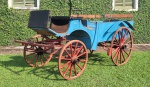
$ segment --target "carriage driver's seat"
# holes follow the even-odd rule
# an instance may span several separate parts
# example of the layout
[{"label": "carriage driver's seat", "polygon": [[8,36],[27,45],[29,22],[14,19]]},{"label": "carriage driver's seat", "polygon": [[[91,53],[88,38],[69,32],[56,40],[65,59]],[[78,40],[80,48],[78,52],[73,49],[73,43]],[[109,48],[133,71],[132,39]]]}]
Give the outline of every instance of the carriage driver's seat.
[{"label": "carriage driver's seat", "polygon": [[28,27],[35,31],[39,34],[46,35],[51,35],[52,34],[51,31],[50,33],[48,29],[50,25],[49,21],[50,23],[50,17],[49,19],[50,11],[48,10],[38,10],[36,11],[32,11],[31,10],[29,19],[28,23]]},{"label": "carriage driver's seat", "polygon": [[50,11],[48,10],[39,10],[37,11],[31,11],[30,14],[28,25],[28,27],[32,29],[38,28],[41,29],[39,28],[44,29],[45,29],[49,28],[49,24],[50,18],[49,20]]},{"label": "carriage driver's seat", "polygon": [[36,11],[32,11],[30,12],[30,16],[28,24],[28,27],[32,29],[38,33],[41,34],[46,35],[50,35],[54,33],[50,32],[51,30],[55,32],[56,33],[65,33],[68,29],[68,24],[70,20],[70,17],[68,16],[50,16],[50,11],[48,10],[40,10]]}]

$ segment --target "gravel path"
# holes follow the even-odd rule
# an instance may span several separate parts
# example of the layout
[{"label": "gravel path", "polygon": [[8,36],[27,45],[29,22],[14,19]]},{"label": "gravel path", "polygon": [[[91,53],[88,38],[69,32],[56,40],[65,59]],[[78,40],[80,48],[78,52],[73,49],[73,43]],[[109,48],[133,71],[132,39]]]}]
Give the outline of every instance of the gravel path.
[{"label": "gravel path", "polygon": [[[23,54],[23,46],[17,46],[13,47],[15,46],[4,47],[0,46],[0,55],[5,54]],[[150,51],[150,44],[134,44],[133,51]],[[99,52],[104,51],[102,47],[97,47],[99,48],[95,51]]]}]

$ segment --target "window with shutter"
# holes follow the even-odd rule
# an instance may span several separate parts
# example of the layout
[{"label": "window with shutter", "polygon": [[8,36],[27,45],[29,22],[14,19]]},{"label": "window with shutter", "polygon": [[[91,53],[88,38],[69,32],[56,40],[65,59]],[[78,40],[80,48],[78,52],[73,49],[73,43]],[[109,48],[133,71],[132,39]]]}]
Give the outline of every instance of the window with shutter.
[{"label": "window with shutter", "polygon": [[9,8],[18,9],[39,9],[39,4],[40,0],[8,0],[8,6]]},{"label": "window with shutter", "polygon": [[113,7],[113,10],[128,11],[137,11],[138,9],[138,0],[113,0],[113,5],[112,3]]}]

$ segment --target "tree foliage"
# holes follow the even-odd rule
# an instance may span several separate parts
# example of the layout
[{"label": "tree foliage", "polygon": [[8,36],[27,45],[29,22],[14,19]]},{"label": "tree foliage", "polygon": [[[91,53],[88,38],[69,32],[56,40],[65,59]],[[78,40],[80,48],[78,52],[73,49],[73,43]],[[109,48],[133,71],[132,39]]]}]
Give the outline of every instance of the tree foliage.
[{"label": "tree foliage", "polygon": [[[140,0],[139,3],[139,10],[137,11],[132,12],[120,11],[112,11],[112,4],[111,0],[72,0],[73,9],[77,9],[82,11],[73,11],[72,14],[98,14],[103,15],[108,13],[109,14],[118,13],[122,14],[123,13],[132,13],[134,16],[134,18],[125,20],[132,20],[135,22],[134,27],[137,30],[133,31],[134,41],[136,43],[150,43],[150,38],[149,33],[150,35],[150,28],[149,30],[150,24],[150,20],[149,22],[150,17],[150,13],[149,8],[150,10],[150,4],[149,0]],[[8,5],[7,0],[0,0],[0,41],[0,45],[13,45],[15,44],[13,40],[15,39],[19,39],[24,40],[36,34],[36,33],[27,27],[28,23],[29,16],[30,10],[24,10],[8,9]],[[69,5],[68,0],[40,0],[40,10],[50,10],[51,12],[51,16],[68,16],[69,14]],[[102,19],[93,19],[96,20],[107,20],[104,18],[100,18]]]}]

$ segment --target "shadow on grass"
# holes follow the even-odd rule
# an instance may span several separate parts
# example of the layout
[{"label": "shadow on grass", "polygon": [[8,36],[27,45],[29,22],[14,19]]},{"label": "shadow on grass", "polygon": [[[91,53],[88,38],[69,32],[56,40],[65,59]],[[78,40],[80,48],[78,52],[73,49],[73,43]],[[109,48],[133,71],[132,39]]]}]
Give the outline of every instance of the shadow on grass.
[{"label": "shadow on grass", "polygon": [[[23,60],[23,57],[21,56],[11,56],[11,58],[10,56],[11,60],[5,61],[0,61],[0,65],[4,68],[14,73],[15,74],[20,75],[20,72],[23,72],[25,68],[26,66],[27,68],[27,66]],[[18,67],[22,67],[22,70],[17,70],[19,71],[14,70]]]},{"label": "shadow on grass", "polygon": [[58,59],[56,58],[52,58],[50,62],[49,63],[51,64],[48,64],[42,67],[36,68],[35,68],[31,71],[28,73],[31,74],[29,73],[33,74],[38,77],[49,80],[64,80],[61,76],[58,69],[58,63],[57,65]]},{"label": "shadow on grass", "polygon": [[[0,66],[1,66],[6,69],[14,73],[14,74],[21,75],[22,75],[22,73],[32,74],[38,77],[49,80],[64,80],[61,76],[58,69],[58,59],[54,58],[52,58],[50,62],[44,66],[42,67],[37,68],[31,67],[26,63],[23,57],[23,56],[16,55],[14,56],[10,56],[8,60],[6,61],[0,61]],[[89,55],[89,60],[87,64],[94,65],[112,66],[114,66],[114,64],[112,64],[111,59],[106,55],[103,54],[105,53],[96,53],[92,54],[90,57]]]},{"label": "shadow on grass", "polygon": [[0,61],[0,66],[6,69],[7,70],[8,70],[14,73],[14,74],[21,75],[21,73],[26,73],[27,71],[27,74],[33,74],[38,77],[45,79],[52,80],[65,80],[63,79],[62,79],[60,74],[58,70],[58,65],[56,63],[54,64],[53,62],[58,62],[58,59],[54,58],[52,58],[52,60],[48,63],[51,63],[52,61],[52,64],[49,64],[42,67],[37,68],[31,67],[26,63],[23,57],[24,56],[13,56],[9,57],[11,59],[7,61]]},{"label": "shadow on grass", "polygon": [[91,62],[88,62],[88,64],[93,65],[97,65],[110,66],[115,66],[112,62],[109,56],[108,56],[104,53],[95,53],[90,55],[88,60]]}]

